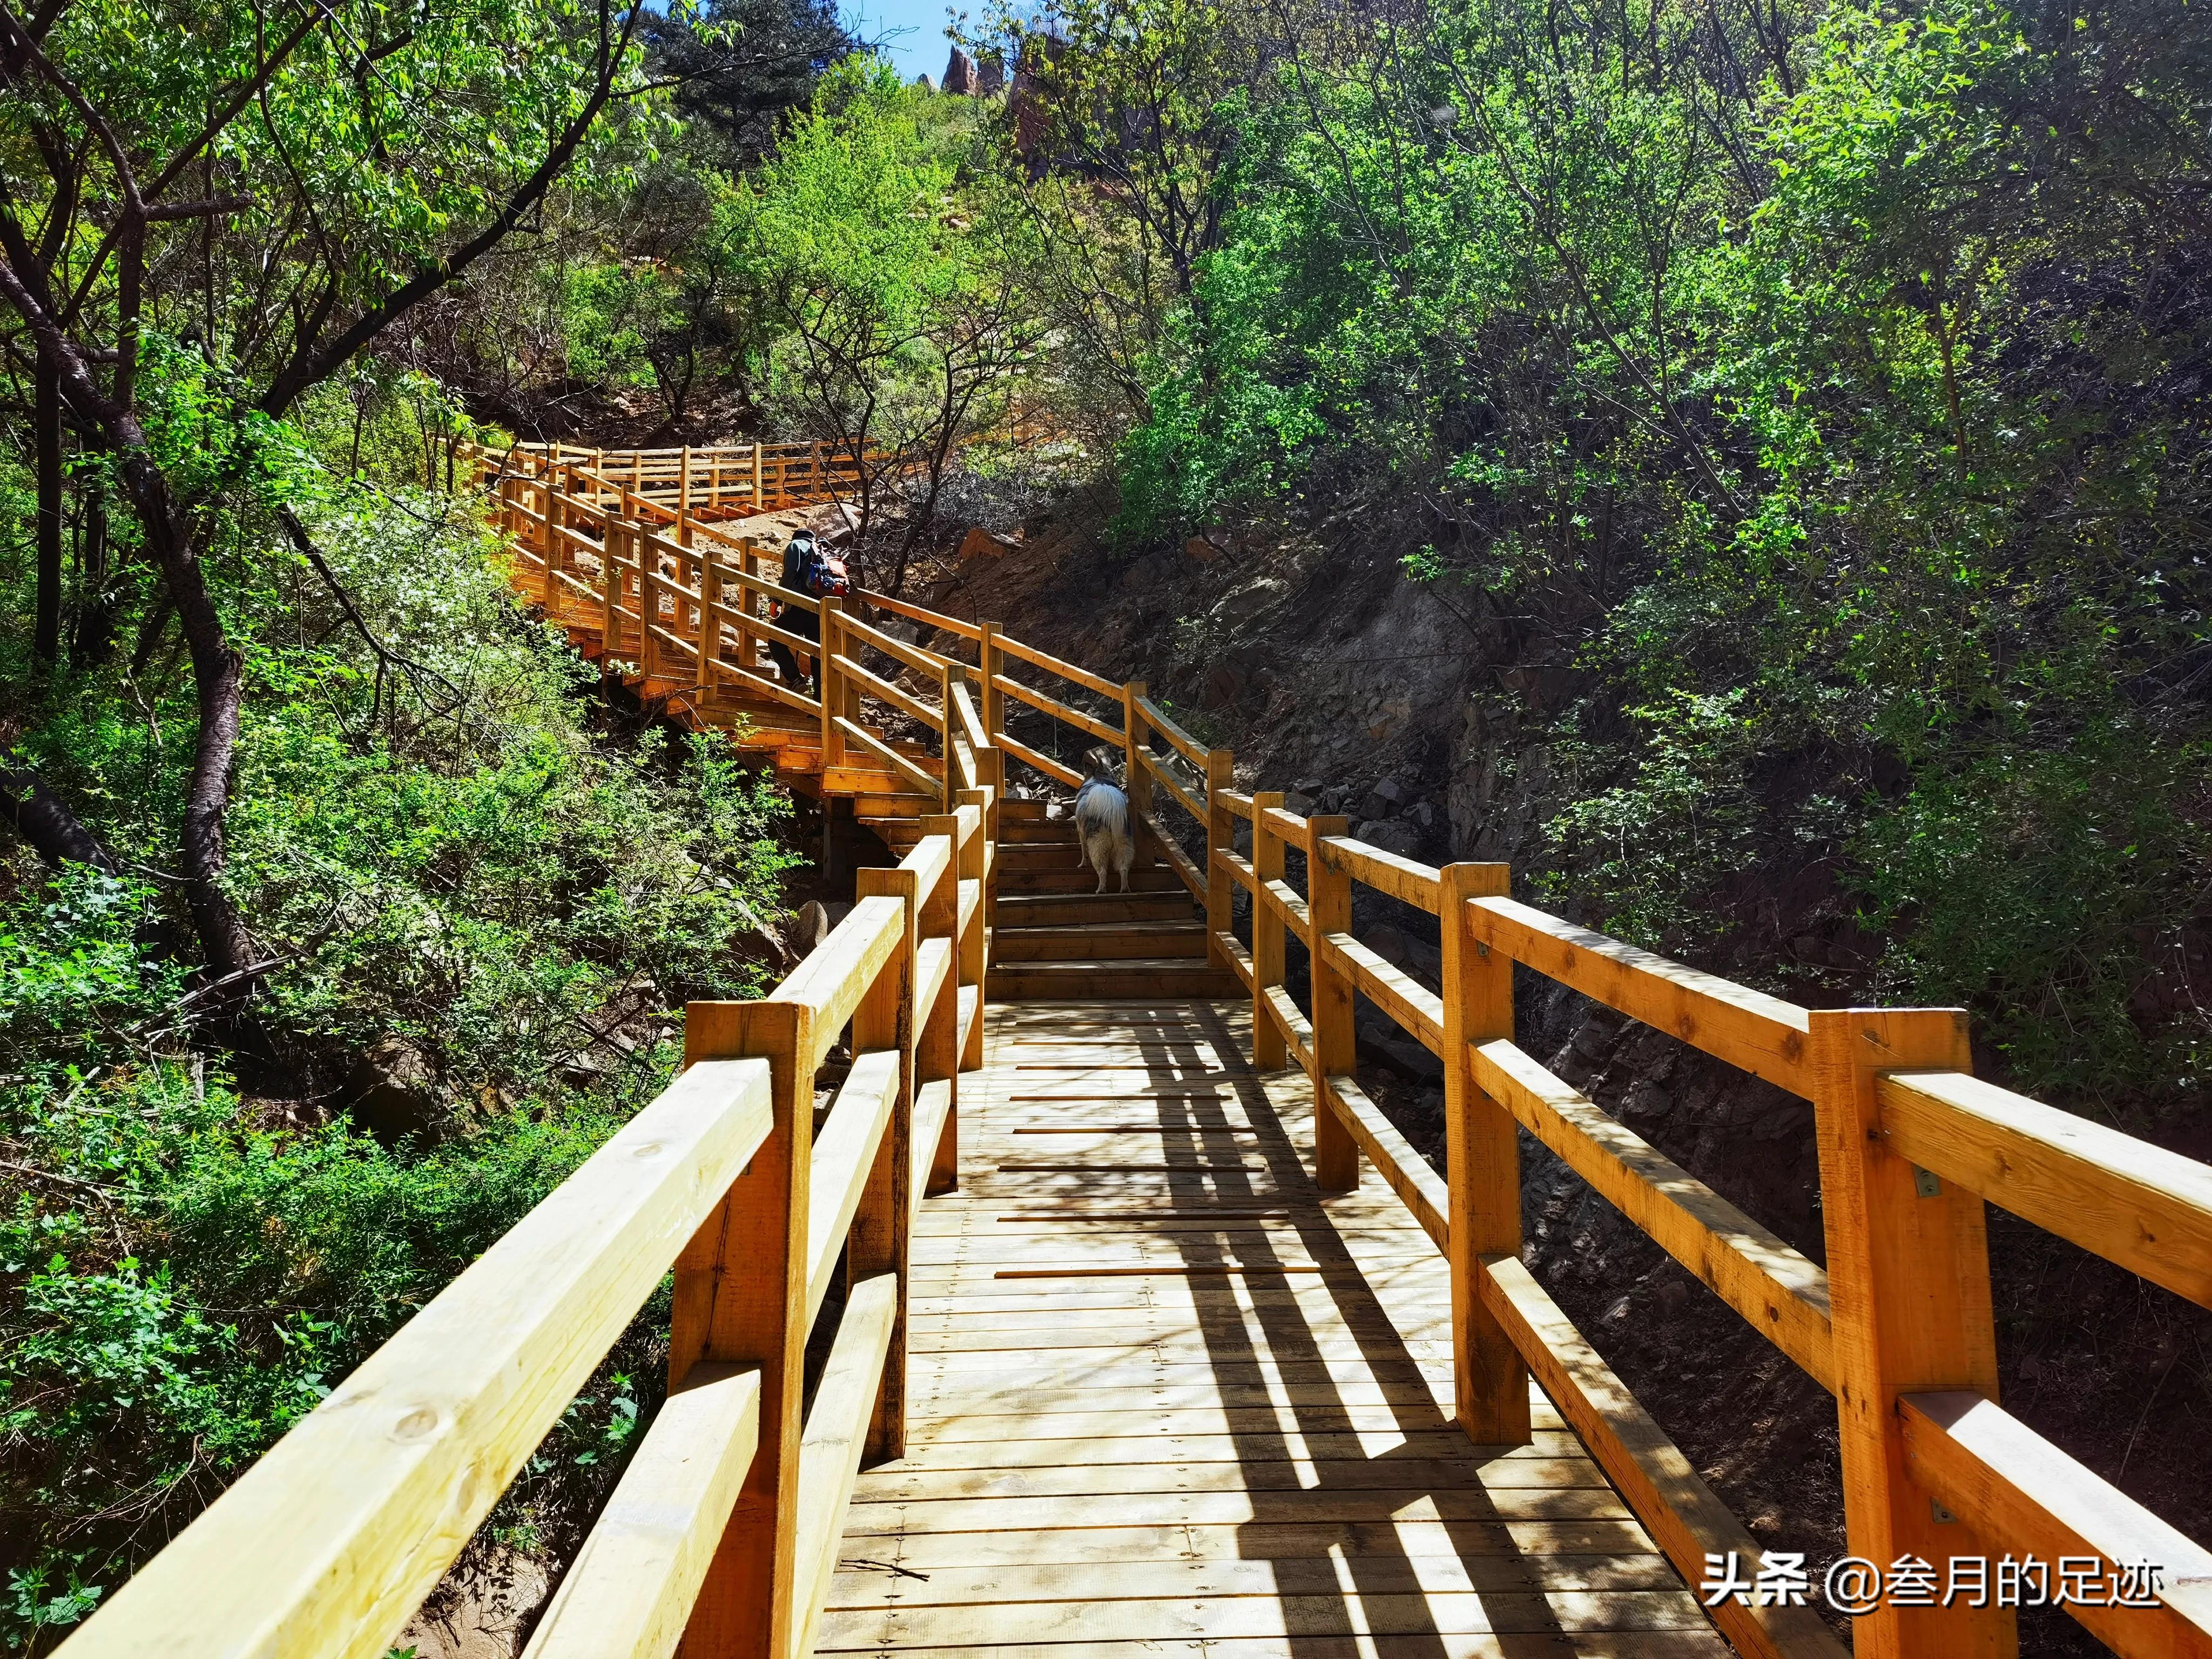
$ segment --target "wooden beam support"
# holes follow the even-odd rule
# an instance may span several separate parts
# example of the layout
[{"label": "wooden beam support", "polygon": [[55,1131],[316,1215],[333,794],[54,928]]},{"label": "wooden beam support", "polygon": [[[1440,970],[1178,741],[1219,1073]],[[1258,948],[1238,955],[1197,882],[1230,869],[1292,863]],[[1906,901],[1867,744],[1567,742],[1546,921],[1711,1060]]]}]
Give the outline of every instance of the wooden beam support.
[{"label": "wooden beam support", "polygon": [[[1997,1371],[1983,1200],[1970,1190],[1921,1176],[1881,1142],[1875,1082],[1879,1073],[1905,1069],[1971,1070],[1964,1011],[1845,1009],[1810,1013],[1808,1060],[1816,1115],[1848,1541],[1852,1553],[1883,1566],[1906,1554],[1933,1562],[1959,1552],[1956,1533],[1910,1473],[1898,1401],[1902,1394],[1961,1389],[1996,1399]],[[1855,1650],[1864,1659],[2008,1659],[2019,1650],[2014,1613],[1995,1606],[1900,1607],[1887,1599],[1854,1625]]]},{"label": "wooden beam support", "polygon": [[1483,1259],[1498,1254],[1516,1256],[1522,1243],[1518,1127],[1509,1111],[1482,1091],[1474,1074],[1470,1046],[1512,1036],[1514,1018],[1512,963],[1474,939],[1468,923],[1473,901],[1509,890],[1510,872],[1505,864],[1458,863],[1438,871],[1436,884],[1443,954],[1442,1056],[1445,1070],[1447,1163],[1450,1210],[1446,1254],[1449,1263],[1455,1414],[1467,1435],[1477,1443],[1526,1444],[1531,1434],[1527,1368],[1515,1343],[1480,1296]]},{"label": "wooden beam support", "polygon": [[665,1659],[674,1652],[757,1445],[760,1372],[710,1363],[695,1366],[659,1412],[524,1650],[524,1659]]},{"label": "wooden beam support", "polygon": [[[1324,952],[1310,952],[1312,1056],[1310,1077],[1316,1102],[1325,1100],[1328,1078],[1357,1074],[1353,986],[1348,977]],[[1349,834],[1349,821],[1340,817],[1309,817],[1304,828],[1310,924],[1317,934],[1350,932],[1352,921],[1352,881],[1344,868],[1331,868],[1321,854],[1324,842]],[[1358,1146],[1348,1129],[1334,1113],[1318,1109],[1315,1115],[1315,1179],[1325,1192],[1352,1191],[1358,1182]],[[1255,938],[1259,917],[1266,908],[1255,896],[1254,909]],[[1260,833],[1255,813],[1255,847]]]},{"label": "wooden beam support", "polygon": [[[1251,912],[1254,1009],[1253,1049],[1255,1068],[1264,1073],[1281,1069],[1286,1062],[1283,1036],[1276,1023],[1266,1017],[1265,1002],[1268,990],[1282,985],[1285,966],[1285,927],[1280,914],[1258,900],[1256,890]],[[1257,884],[1281,878],[1285,870],[1285,846],[1259,814],[1258,809],[1280,806],[1285,798],[1280,792],[1255,793],[1251,863]]]}]

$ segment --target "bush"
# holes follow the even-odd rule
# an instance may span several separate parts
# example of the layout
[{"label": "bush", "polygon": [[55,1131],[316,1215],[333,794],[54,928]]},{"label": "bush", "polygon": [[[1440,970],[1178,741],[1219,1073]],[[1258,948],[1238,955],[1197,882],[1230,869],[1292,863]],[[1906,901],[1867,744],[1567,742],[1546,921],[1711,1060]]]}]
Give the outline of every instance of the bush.
[{"label": "bush", "polygon": [[[190,678],[144,595],[125,590],[118,637],[146,636],[137,662],[88,657],[17,711],[15,744],[111,848],[126,875],[42,868],[20,847],[0,857],[0,1648],[20,1652],[82,1616],[386,1337],[579,1165],[673,1073],[680,1004],[763,989],[762,924],[778,912],[787,801],[718,735],[623,731],[566,641],[519,611],[469,507],[395,477],[388,487],[325,471],[311,435],[241,413],[198,360],[154,352],[163,437],[239,477],[208,561],[247,675],[228,830],[228,882],[266,968],[244,1012],[216,1021],[188,970],[193,933],[165,878],[196,718]],[[504,1537],[542,1540],[573,1528],[611,1479],[652,1397],[666,1310],[648,1310],[550,1438],[495,1518]],[[365,1054],[398,1043],[408,1055],[416,1119],[373,1134],[354,1118]],[[302,554],[276,514],[296,511],[317,553]]]}]

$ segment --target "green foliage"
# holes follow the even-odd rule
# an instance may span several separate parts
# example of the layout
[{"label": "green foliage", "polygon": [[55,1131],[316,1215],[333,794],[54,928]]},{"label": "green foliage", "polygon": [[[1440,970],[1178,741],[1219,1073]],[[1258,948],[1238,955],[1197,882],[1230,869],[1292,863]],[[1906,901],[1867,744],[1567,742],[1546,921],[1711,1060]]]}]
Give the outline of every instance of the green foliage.
[{"label": "green foliage", "polygon": [[[1638,939],[1679,938],[1715,926],[1707,907],[1720,883],[1748,863],[1759,815],[1748,769],[1756,757],[1757,726],[1742,711],[1746,696],[1739,690],[1711,696],[1677,691],[1662,703],[1629,710],[1636,732],[1634,768],[1623,780],[1568,805],[1549,825],[1559,865],[1595,885],[1611,908],[1602,924],[1607,931]],[[1607,757],[1577,756],[1602,775]]]},{"label": "green foliage", "polygon": [[[186,923],[171,884],[72,866],[48,873],[18,847],[0,866],[0,1482],[12,1591],[0,1608],[0,1641],[14,1650],[76,1618],[585,1158],[672,1073],[676,1009],[687,997],[754,995],[764,984],[756,934],[793,858],[775,839],[787,805],[718,737],[615,738],[592,694],[598,682],[556,634],[520,613],[471,505],[418,486],[409,422],[367,449],[396,464],[389,485],[346,477],[324,459],[359,453],[348,401],[312,401],[306,426],[260,416],[203,355],[154,336],[147,355],[149,430],[177,475],[221,480],[208,569],[246,675],[225,878],[270,968],[251,1006],[252,1039],[233,1053],[203,1024]],[[161,869],[191,763],[194,687],[178,651],[162,648],[151,595],[134,592],[125,624],[154,634],[143,661],[94,664],[18,707],[16,744],[131,871]],[[505,1504],[501,1526],[556,1535],[602,1491],[637,1427],[639,1392],[663,1314],[645,1317]],[[358,1126],[362,1055],[404,1044],[414,1137]],[[295,512],[317,551],[312,561],[279,526],[279,508]]]},{"label": "green foliage", "polygon": [[[1587,696],[1549,731],[1565,782],[1547,836],[1552,884],[1633,937],[1678,951],[1725,952],[1760,889],[1812,878],[1828,910],[1891,942],[1872,974],[1891,997],[1974,1003],[2019,1079],[2126,1104],[2189,1097],[2203,1076],[2200,765],[2212,729],[2195,675],[2207,646],[2205,412],[2191,378],[2212,326],[2201,283],[2203,169],[2204,46],[2151,8],[1831,5],[1814,27],[1640,5],[1567,33],[1530,0],[1485,0],[1393,30],[1339,66],[1294,52],[1272,94],[1247,105],[1217,197],[1224,228],[1157,360],[1150,420],[1125,442],[1124,533],[1153,536],[1310,488],[1366,493],[1411,556],[1409,578],[1463,588],[1500,646],[1534,633],[1580,667]],[[2090,65],[2123,60],[2137,78],[2124,96]]]}]

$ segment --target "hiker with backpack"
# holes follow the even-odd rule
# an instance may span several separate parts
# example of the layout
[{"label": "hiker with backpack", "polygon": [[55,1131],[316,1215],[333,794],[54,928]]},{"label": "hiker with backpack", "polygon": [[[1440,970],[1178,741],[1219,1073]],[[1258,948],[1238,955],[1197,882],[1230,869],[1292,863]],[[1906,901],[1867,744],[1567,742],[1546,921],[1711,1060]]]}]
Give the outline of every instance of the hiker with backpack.
[{"label": "hiker with backpack", "polygon": [[[843,597],[850,589],[843,559],[824,553],[812,531],[803,528],[794,532],[785,547],[779,587],[817,601],[829,597]],[[798,654],[781,640],[768,641],[770,657],[787,686],[803,687],[808,697],[819,697],[818,678],[802,673]],[[772,605],[771,617],[783,631],[819,642],[820,636],[819,612],[794,605]],[[812,660],[818,670],[818,653]]]}]

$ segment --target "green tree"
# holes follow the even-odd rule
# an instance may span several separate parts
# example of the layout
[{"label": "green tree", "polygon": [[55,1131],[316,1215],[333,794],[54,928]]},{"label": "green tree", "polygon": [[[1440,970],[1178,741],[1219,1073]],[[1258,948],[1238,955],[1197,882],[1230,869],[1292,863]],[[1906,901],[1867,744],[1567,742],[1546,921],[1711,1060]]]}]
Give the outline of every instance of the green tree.
[{"label": "green tree", "polygon": [[[252,496],[252,473],[207,465],[191,410],[149,409],[144,369],[149,329],[162,329],[236,381],[237,437],[217,447],[236,462],[252,455],[254,422],[280,418],[402,319],[463,276],[525,221],[580,155],[599,154],[604,117],[636,81],[638,9],[598,0],[501,0],[396,18],[380,6],[316,7],[275,33],[260,14],[232,6],[122,3],[46,6],[27,19],[0,12],[0,71],[10,94],[0,112],[0,289],[56,396],[40,401],[41,418],[67,421],[100,484],[131,514],[132,547],[158,574],[161,606],[182,629],[197,684],[196,759],[179,827],[179,873],[209,973],[234,988],[251,976],[256,952],[224,884],[224,823],[238,732],[244,660],[209,562],[227,515]],[[6,817],[50,858],[106,861],[70,810],[33,776],[11,767],[0,782]],[[112,603],[103,570],[92,604]]]}]

